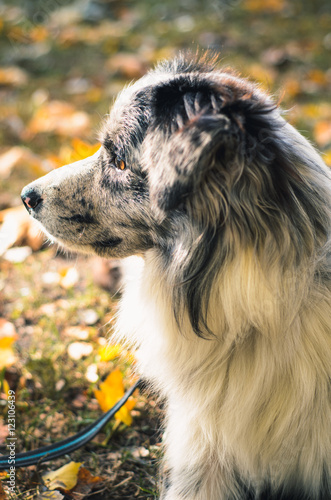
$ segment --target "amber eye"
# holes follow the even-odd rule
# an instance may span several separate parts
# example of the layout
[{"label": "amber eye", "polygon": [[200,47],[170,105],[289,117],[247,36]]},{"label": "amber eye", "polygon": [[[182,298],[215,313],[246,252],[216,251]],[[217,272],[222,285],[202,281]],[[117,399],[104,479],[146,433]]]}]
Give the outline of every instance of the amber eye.
[{"label": "amber eye", "polygon": [[123,160],[118,157],[116,157],[114,163],[117,169],[121,170],[125,170],[126,166],[125,162],[123,161],[125,160]]}]

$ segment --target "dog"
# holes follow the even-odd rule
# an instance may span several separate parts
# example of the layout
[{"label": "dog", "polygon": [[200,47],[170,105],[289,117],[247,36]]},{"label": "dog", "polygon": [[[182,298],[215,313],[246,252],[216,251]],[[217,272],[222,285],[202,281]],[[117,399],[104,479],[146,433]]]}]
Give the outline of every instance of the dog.
[{"label": "dog", "polygon": [[331,499],[331,174],[311,144],[285,120],[276,102],[255,84],[219,66],[212,56],[181,56],[161,64],[121,92],[103,126],[100,149],[93,156],[51,172],[22,189],[23,204],[51,239],[72,250],[116,259],[142,253],[145,261],[137,276],[126,284],[117,321],[117,340],[136,346],[139,372],[167,400],[160,495],[163,500],[325,500]]}]

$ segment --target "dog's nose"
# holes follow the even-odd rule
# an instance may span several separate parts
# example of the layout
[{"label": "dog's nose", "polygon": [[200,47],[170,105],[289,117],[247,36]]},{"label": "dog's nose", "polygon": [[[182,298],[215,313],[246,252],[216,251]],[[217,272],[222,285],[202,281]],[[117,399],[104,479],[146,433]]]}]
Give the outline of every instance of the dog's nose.
[{"label": "dog's nose", "polygon": [[22,189],[21,198],[26,208],[34,209],[42,203],[43,199],[40,191],[35,187],[30,187],[29,185]]}]

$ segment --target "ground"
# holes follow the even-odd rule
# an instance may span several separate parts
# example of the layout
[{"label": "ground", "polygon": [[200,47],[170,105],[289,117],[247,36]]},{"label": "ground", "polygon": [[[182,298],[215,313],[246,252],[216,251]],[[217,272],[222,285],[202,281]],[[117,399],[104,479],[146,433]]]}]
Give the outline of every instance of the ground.
[{"label": "ground", "polygon": [[[21,206],[20,191],[24,185],[51,169],[87,156],[96,149],[99,123],[108,111],[117,92],[128,82],[143,75],[157,60],[174,55],[180,49],[211,48],[221,53],[223,65],[234,67],[238,72],[255,80],[275,95],[292,123],[320,149],[327,164],[331,165],[331,72],[330,61],[331,39],[331,8],[329,2],[321,0],[309,2],[278,0],[234,0],[203,2],[196,0],[177,0],[132,2],[115,0],[60,0],[38,1],[0,0],[0,210],[10,210],[0,214],[0,297],[0,375],[1,389],[0,412],[0,451],[5,454],[8,441],[8,390],[14,390],[16,398],[16,452],[37,448],[79,431],[103,413],[94,391],[101,388],[109,373],[120,370],[125,389],[134,382],[134,354],[114,346],[113,351],[105,351],[105,343],[112,336],[112,320],[118,304],[119,295],[102,287],[109,284],[109,274],[98,260],[63,253],[47,244],[41,245],[40,235],[29,232],[24,212],[10,209]],[[157,493],[157,466],[161,455],[163,402],[148,391],[138,391],[134,396],[135,408],[126,410],[126,422],[132,417],[131,426],[114,419],[90,444],[72,454],[42,465],[16,471],[16,490],[12,498],[33,499],[55,498],[94,499],[155,498]],[[41,476],[46,471],[53,471],[72,461],[79,462],[95,477],[94,484],[78,476],[76,486],[66,490],[59,488],[50,496]],[[117,386],[100,395],[101,405],[121,392],[122,387]],[[0,491],[0,500],[10,498],[6,474],[0,475],[4,491]]]}]

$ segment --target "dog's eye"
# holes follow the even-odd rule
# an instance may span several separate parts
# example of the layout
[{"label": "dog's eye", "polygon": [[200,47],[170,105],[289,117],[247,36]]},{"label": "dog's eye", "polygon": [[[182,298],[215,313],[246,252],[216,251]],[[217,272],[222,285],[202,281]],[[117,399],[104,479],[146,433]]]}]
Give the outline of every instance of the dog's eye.
[{"label": "dog's eye", "polygon": [[115,167],[120,170],[124,170],[126,169],[126,165],[124,161],[124,160],[120,159],[122,158],[116,157],[114,161]]}]

